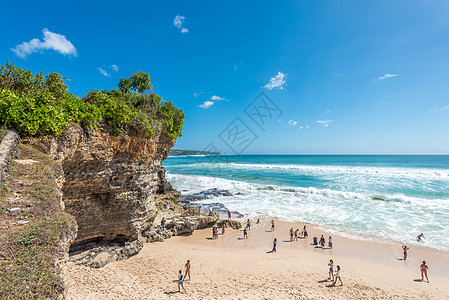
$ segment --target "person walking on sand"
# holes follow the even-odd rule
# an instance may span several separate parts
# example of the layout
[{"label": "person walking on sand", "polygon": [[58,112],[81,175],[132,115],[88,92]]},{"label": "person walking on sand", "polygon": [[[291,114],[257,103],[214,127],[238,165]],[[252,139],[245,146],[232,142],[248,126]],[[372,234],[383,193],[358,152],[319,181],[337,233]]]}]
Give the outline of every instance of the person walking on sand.
[{"label": "person walking on sand", "polygon": [[243,231],[243,238],[246,239],[248,238],[247,232],[247,228],[245,227]]},{"label": "person walking on sand", "polygon": [[185,293],[186,291],[183,285],[184,280],[183,279],[182,270],[179,270],[178,279],[178,292],[181,292],[181,289],[180,288],[182,287]]},{"label": "person walking on sand", "polygon": [[161,226],[163,231],[164,231],[166,226],[166,221],[164,216],[161,221]]},{"label": "person walking on sand", "polygon": [[429,282],[429,281],[428,277],[427,272],[429,268],[428,269],[428,265],[426,265],[426,261],[422,261],[422,263],[420,267],[421,273],[421,275],[422,279],[420,280],[424,281],[424,275],[426,278],[428,284]]},{"label": "person walking on sand", "polygon": [[226,226],[224,222],[223,221],[222,228],[222,235],[226,234],[225,233],[225,228]]},{"label": "person walking on sand", "polygon": [[293,240],[294,233],[293,228],[292,226],[289,232],[290,234],[290,242],[294,241]]},{"label": "person walking on sand", "polygon": [[294,233],[294,240],[297,241],[298,237],[298,235],[299,229],[296,229]]},{"label": "person walking on sand", "polygon": [[321,247],[325,247],[325,239],[323,235],[321,235],[319,243],[321,246]]},{"label": "person walking on sand", "polygon": [[332,237],[333,236],[329,235],[328,244],[330,249],[334,248],[333,247],[333,242]]},{"label": "person walking on sand", "polygon": [[406,261],[408,253],[407,252],[409,249],[410,248],[405,245],[402,245],[403,253],[403,260]]},{"label": "person walking on sand", "polygon": [[306,238],[308,237],[308,233],[306,227],[307,226],[304,226],[303,231],[303,237]]},{"label": "person walking on sand", "polygon": [[417,240],[418,242],[422,241],[423,238],[425,238],[422,232],[421,234],[417,236]]},{"label": "person walking on sand", "polygon": [[190,260],[187,260],[186,264],[185,265],[186,270],[184,278],[185,278],[186,281],[187,279],[187,274],[189,278],[189,282],[191,278],[190,272],[191,264],[190,265]]},{"label": "person walking on sand", "polygon": [[275,253],[276,252],[277,240],[278,239],[274,238],[273,245],[272,253],[273,251]]},{"label": "person walking on sand", "polygon": [[340,282],[342,287],[343,285],[341,278],[341,270],[339,265],[337,265],[336,268],[335,276],[334,285],[336,285],[338,279]]},{"label": "person walking on sand", "polygon": [[335,277],[334,279],[334,263],[332,259],[331,259],[329,263],[328,262],[329,270],[329,275],[328,280],[334,281]]},{"label": "person walking on sand", "polygon": [[275,224],[273,219],[271,222],[271,231],[274,232],[275,228]]},{"label": "person walking on sand", "polygon": [[231,218],[231,213],[228,209],[227,214],[228,212],[228,220],[232,219]]}]

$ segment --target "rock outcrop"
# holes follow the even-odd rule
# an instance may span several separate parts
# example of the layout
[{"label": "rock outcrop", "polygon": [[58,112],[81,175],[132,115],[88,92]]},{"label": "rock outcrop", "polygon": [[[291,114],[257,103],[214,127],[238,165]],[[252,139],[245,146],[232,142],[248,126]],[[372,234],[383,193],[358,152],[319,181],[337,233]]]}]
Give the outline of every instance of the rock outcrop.
[{"label": "rock outcrop", "polygon": [[42,149],[61,164],[65,176],[61,181],[65,210],[75,217],[78,224],[78,233],[74,246],[95,242],[111,241],[123,244],[137,240],[142,241],[147,240],[141,233],[150,229],[157,212],[154,199],[156,192],[162,193],[171,189],[171,185],[165,181],[165,172],[161,164],[176,141],[159,130],[150,138],[143,136],[137,132],[131,130],[117,137],[110,135],[111,130],[105,126],[95,130],[89,130],[73,123],[60,137],[49,137],[40,142]]}]

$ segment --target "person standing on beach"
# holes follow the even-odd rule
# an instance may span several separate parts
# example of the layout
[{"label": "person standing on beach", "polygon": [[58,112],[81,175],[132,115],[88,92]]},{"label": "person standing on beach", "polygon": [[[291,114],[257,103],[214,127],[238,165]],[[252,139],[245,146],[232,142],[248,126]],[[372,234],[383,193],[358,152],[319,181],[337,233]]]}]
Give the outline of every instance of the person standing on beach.
[{"label": "person standing on beach", "polygon": [[223,222],[222,227],[222,235],[226,234],[225,233],[225,226],[226,228],[225,222]]},{"label": "person standing on beach", "polygon": [[248,238],[247,232],[247,228],[245,227],[243,231],[243,238],[246,239]]},{"label": "person standing on beach", "polygon": [[275,228],[275,224],[273,219],[271,222],[271,231],[274,232]]},{"label": "person standing on beach", "polygon": [[184,280],[183,279],[182,270],[179,270],[178,279],[178,292],[181,292],[181,289],[180,288],[182,287],[185,293],[186,291],[183,285]]},{"label": "person standing on beach", "polygon": [[273,247],[272,252],[276,252],[277,240],[278,239],[274,238],[273,245]]},{"label": "person standing on beach", "polygon": [[290,242],[294,241],[293,240],[294,233],[293,228],[292,226],[289,233],[290,233]]},{"label": "person standing on beach", "polygon": [[189,216],[191,213],[191,209],[189,207],[188,212]]},{"label": "person standing on beach", "polygon": [[323,235],[321,235],[319,243],[321,246],[321,247],[325,247],[325,239]]},{"label": "person standing on beach", "polygon": [[296,229],[294,233],[294,240],[297,241],[298,237],[298,235],[299,229]]},{"label": "person standing on beach", "polygon": [[308,237],[308,233],[306,227],[307,226],[304,226],[303,231],[303,237],[306,238]]},{"label": "person standing on beach", "polygon": [[198,210],[198,214],[200,217],[201,213],[201,207],[199,207]]},{"label": "person standing on beach", "polygon": [[328,244],[330,249],[332,249],[333,245],[332,235],[331,237],[329,234]]},{"label": "person standing on beach", "polygon": [[408,253],[406,252],[410,249],[405,245],[402,246],[403,252],[403,260],[406,261]]},{"label": "person standing on beach", "polygon": [[429,281],[428,277],[427,272],[429,268],[428,269],[428,265],[426,265],[426,261],[422,261],[422,263],[420,267],[421,273],[422,281],[424,281],[424,275],[426,278],[428,284],[429,282]]},{"label": "person standing on beach", "polygon": [[249,218],[248,220],[247,218],[246,227],[249,231],[250,229],[251,223]]},{"label": "person standing on beach", "polygon": [[342,287],[343,285],[341,278],[341,270],[339,265],[337,265],[335,275],[334,285],[336,285],[338,279],[340,282]]},{"label": "person standing on beach", "polygon": [[185,274],[184,278],[185,276],[185,280],[187,280],[187,274],[189,277],[189,282],[191,278],[190,271],[191,266],[190,264],[190,260],[187,260],[186,264],[185,265],[186,270]]},{"label": "person standing on beach", "polygon": [[212,208],[213,207],[209,206],[209,215],[212,215]]},{"label": "person standing on beach", "polygon": [[328,280],[332,280],[333,281],[335,280],[334,275],[334,269],[333,267],[334,263],[332,259],[331,259],[329,263],[328,262],[329,270],[329,275]]}]

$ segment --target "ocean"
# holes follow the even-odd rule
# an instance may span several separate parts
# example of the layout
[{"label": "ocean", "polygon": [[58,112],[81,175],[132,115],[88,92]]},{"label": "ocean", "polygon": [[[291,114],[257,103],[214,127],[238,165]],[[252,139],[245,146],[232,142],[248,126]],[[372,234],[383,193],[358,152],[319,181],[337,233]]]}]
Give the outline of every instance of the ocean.
[{"label": "ocean", "polygon": [[187,195],[212,188],[227,189],[233,196],[214,197],[201,201],[205,203],[220,202],[230,209],[244,214],[251,218],[262,216],[276,217],[286,221],[313,223],[330,232],[352,238],[417,244],[416,236],[424,232],[425,239],[418,244],[441,250],[449,250],[449,156],[385,156],[341,155],[245,155],[241,156],[195,156],[169,157],[164,163],[167,173],[167,178],[176,189]]}]

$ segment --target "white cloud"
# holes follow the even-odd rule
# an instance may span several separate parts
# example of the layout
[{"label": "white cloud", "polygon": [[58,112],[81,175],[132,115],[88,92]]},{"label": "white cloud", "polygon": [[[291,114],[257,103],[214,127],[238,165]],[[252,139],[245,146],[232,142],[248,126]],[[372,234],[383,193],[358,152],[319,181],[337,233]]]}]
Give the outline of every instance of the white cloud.
[{"label": "white cloud", "polygon": [[297,125],[297,121],[293,120],[289,120],[288,123],[289,126],[293,126]]},{"label": "white cloud", "polygon": [[220,97],[216,95],[213,95],[211,98],[211,100],[218,101],[223,101],[227,99]]},{"label": "white cloud", "polygon": [[114,65],[111,65],[112,70],[115,71],[119,71],[119,67],[117,65],[113,64]]},{"label": "white cloud", "polygon": [[328,114],[326,113],[331,113],[331,110],[328,109],[323,113]]},{"label": "white cloud", "polygon": [[173,23],[175,27],[176,27],[181,30],[182,33],[187,33],[190,31],[186,28],[182,28],[182,26],[185,21],[185,17],[180,15],[177,15],[174,19]]},{"label": "white cloud", "polygon": [[317,120],[316,123],[318,123],[325,127],[328,127],[330,123],[332,123],[335,121],[333,120]]},{"label": "white cloud", "polygon": [[382,80],[386,79],[400,76],[402,74],[385,74],[383,75],[378,77],[377,80]]},{"label": "white cloud", "polygon": [[272,90],[273,88],[277,88],[282,89],[285,84],[286,83],[285,78],[287,75],[279,71],[277,75],[276,76],[271,78],[268,84],[265,85],[265,88]]},{"label": "white cloud", "polygon": [[309,127],[309,125],[306,125],[305,128],[308,129]]},{"label": "white cloud", "polygon": [[303,126],[299,126],[299,129],[303,129],[304,127]]},{"label": "white cloud", "polygon": [[343,76],[339,73],[334,73],[334,76],[339,77]]},{"label": "white cloud", "polygon": [[111,76],[111,74],[104,70],[105,69],[99,68],[98,69],[102,75],[103,75],[107,77]]},{"label": "white cloud", "polygon": [[446,106],[436,107],[432,109],[430,110],[432,111],[442,111],[449,110],[449,105],[444,105]]},{"label": "white cloud", "polygon": [[34,52],[38,52],[42,50],[54,50],[64,55],[70,55],[77,56],[77,50],[69,40],[63,35],[51,32],[46,28],[42,30],[43,34],[43,42],[36,38],[33,39],[28,42],[24,42],[11,49],[16,55],[22,58],[26,58],[30,54]]},{"label": "white cloud", "polygon": [[212,106],[214,103],[215,102],[211,101],[207,100],[209,101],[204,101],[204,103],[198,106],[204,109],[206,109]]}]

